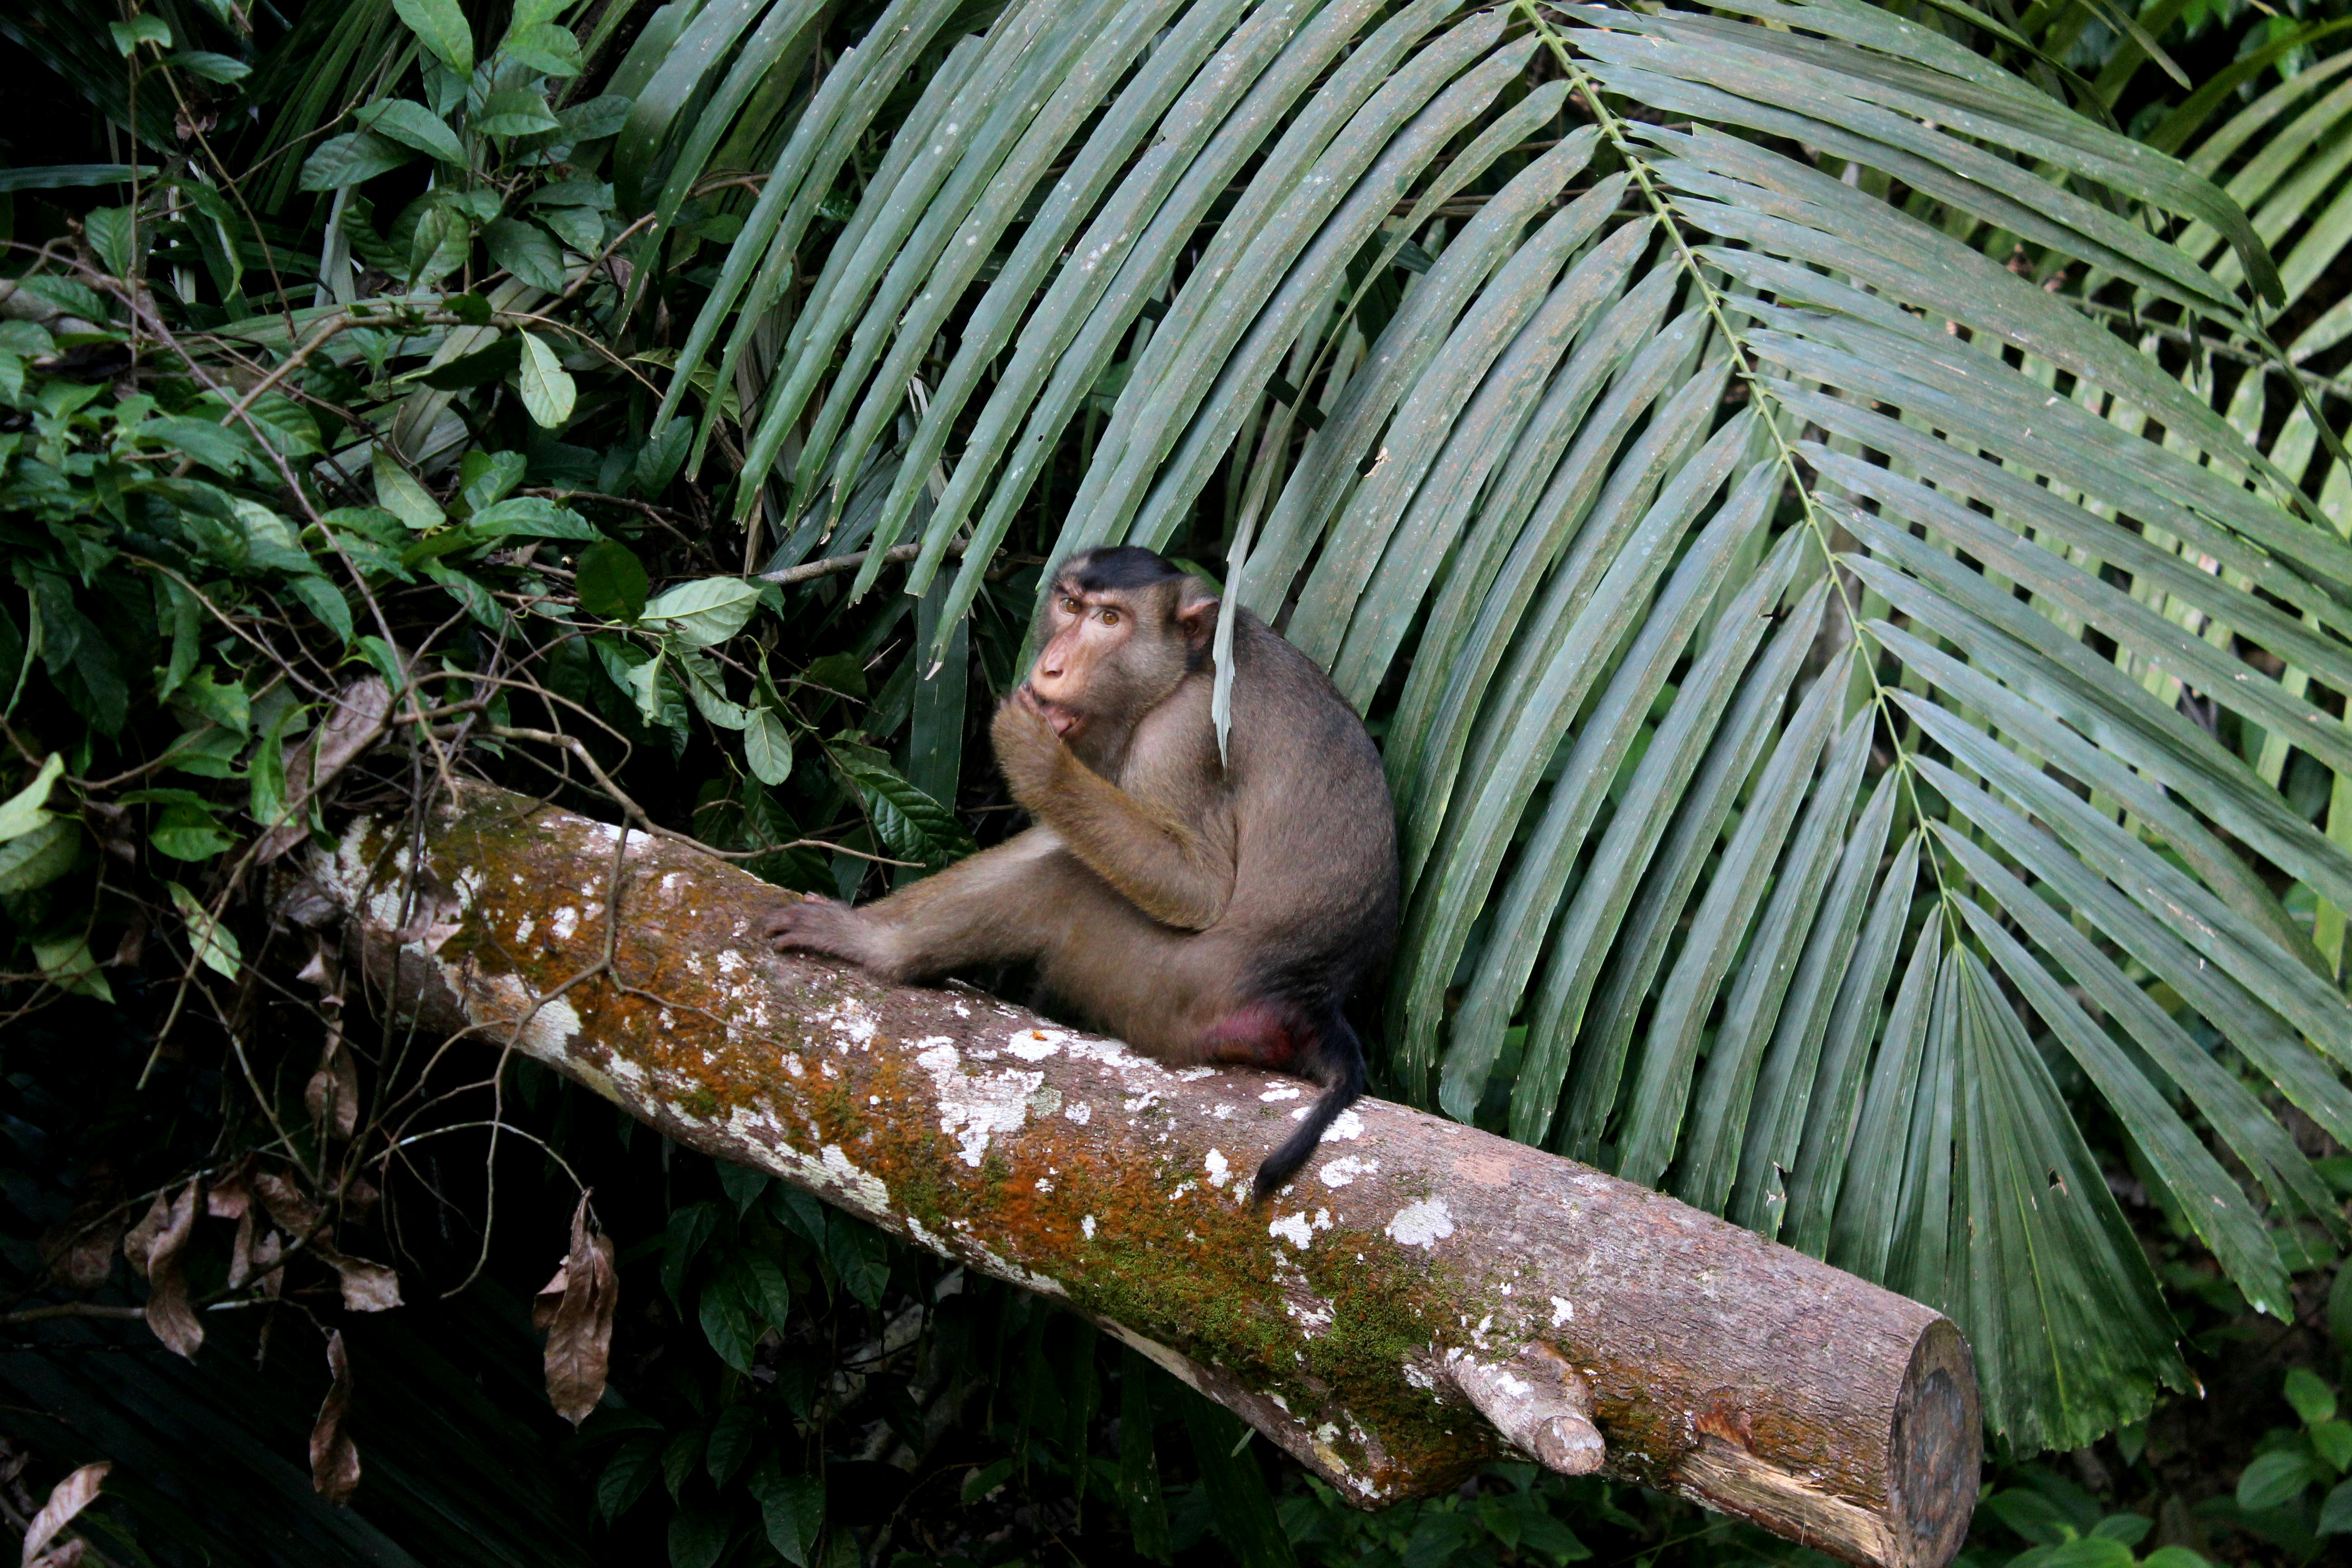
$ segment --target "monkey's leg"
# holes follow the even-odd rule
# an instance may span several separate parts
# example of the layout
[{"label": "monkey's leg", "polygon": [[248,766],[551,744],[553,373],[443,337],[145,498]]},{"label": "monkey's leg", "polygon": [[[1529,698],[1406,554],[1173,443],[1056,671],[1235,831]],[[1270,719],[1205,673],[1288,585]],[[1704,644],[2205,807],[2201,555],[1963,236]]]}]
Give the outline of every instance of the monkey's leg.
[{"label": "monkey's leg", "polygon": [[871,905],[856,909],[814,896],[783,907],[770,919],[766,932],[776,947],[814,951],[847,960],[895,984],[920,980],[972,964],[1034,961],[1063,924],[1054,893],[1065,879],[1055,865],[1079,870],[1050,831],[1034,828],[994,847],[960,861]]},{"label": "monkey's leg", "polygon": [[1000,763],[1017,800],[1059,837],[1070,852],[1153,921],[1185,931],[1206,930],[1221,916],[1233,896],[1235,865],[1233,845],[1224,835],[1202,832],[1173,815],[1155,811],[1079,762],[1043,717],[1011,700],[1001,709],[992,731]]}]

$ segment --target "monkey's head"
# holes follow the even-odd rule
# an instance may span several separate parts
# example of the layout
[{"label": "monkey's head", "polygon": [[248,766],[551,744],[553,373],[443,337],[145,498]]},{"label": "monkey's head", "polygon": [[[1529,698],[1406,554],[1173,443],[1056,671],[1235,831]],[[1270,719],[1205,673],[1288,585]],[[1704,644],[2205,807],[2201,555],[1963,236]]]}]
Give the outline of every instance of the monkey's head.
[{"label": "monkey's head", "polygon": [[1208,660],[1218,602],[1204,585],[1149,550],[1129,546],[1090,550],[1069,559],[1057,572],[1045,611],[1045,645],[1018,696],[1044,715],[1065,740],[1076,746],[1084,738],[1106,742],[1167,698],[1188,674]]}]

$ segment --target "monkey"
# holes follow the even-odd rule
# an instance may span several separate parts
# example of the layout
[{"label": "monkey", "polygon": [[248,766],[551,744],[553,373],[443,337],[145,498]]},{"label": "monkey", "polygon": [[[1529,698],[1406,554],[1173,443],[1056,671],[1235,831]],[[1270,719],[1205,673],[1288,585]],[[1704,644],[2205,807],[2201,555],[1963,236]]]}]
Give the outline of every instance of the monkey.
[{"label": "monkey", "polygon": [[[1361,720],[1320,668],[1246,609],[1223,606],[1207,586],[1147,549],[1094,548],[1071,558],[1052,575],[1041,652],[992,721],[992,750],[1012,794],[1034,824],[1013,837],[860,909],[810,895],[776,911],[765,930],[773,945],[841,957],[889,982],[917,982],[983,963],[1030,963],[1062,1008],[1169,1065],[1247,1065],[1307,1079],[1321,1089],[1295,1132],[1259,1165],[1251,1201],[1261,1201],[1293,1177],[1367,1081],[1364,1050],[1342,1007],[1385,966],[1396,934],[1399,892],[1393,811],[1380,757]],[[1211,715],[1216,622],[1235,616],[1229,756],[1221,760]]]}]

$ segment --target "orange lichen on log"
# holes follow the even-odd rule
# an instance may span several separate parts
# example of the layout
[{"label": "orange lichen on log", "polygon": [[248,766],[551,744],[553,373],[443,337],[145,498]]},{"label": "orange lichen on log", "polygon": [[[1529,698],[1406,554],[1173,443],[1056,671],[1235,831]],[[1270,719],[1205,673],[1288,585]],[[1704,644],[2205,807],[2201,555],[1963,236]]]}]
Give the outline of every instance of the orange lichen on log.
[{"label": "orange lichen on log", "polygon": [[1363,1507],[1444,1489],[1519,1441],[1539,1458],[1675,1490],[1855,1563],[1937,1568],[1958,1548],[1974,1500],[1981,1436],[1966,1343],[1938,1313],[1670,1199],[1576,1163],[1398,1105],[1367,1100],[1341,1117],[1299,1178],[1264,1205],[1248,1204],[1249,1174],[1308,1103],[1305,1085],[1265,1073],[1174,1069],[972,990],[888,987],[829,963],[768,952],[756,934],[777,889],[680,846],[471,784],[436,815],[415,852],[402,830],[363,819],[310,868],[307,907],[347,916],[347,942],[396,1013],[544,1061],[688,1146],[774,1173],[944,1257],[1063,1300],[1241,1415]]}]

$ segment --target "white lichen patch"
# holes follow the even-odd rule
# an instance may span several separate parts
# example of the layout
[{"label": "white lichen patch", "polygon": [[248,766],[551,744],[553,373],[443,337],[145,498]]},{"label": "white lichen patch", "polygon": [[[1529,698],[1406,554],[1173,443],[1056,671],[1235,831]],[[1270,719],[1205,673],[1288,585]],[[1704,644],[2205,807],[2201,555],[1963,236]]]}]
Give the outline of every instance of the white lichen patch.
[{"label": "white lichen patch", "polygon": [[1272,1102],[1292,1100],[1301,1097],[1305,1090],[1296,1085],[1283,1085],[1269,1089],[1257,1096],[1261,1102]]},{"label": "white lichen patch", "polygon": [[1557,1296],[1549,1298],[1552,1310],[1551,1326],[1556,1328],[1573,1321],[1573,1306],[1569,1300]]},{"label": "white lichen patch", "polygon": [[1420,1247],[1433,1251],[1437,1241],[1452,1237],[1454,1227],[1452,1215],[1443,1197],[1417,1200],[1400,1211],[1384,1228],[1387,1236],[1401,1245]]},{"label": "white lichen patch", "polygon": [[1036,1029],[1016,1032],[1009,1039],[1006,1049],[1022,1060],[1034,1062],[1045,1059],[1058,1053],[1063,1044],[1069,1037],[1062,1031]]},{"label": "white lichen patch", "polygon": [[1212,1148],[1207,1152],[1204,1162],[1212,1187],[1223,1188],[1231,1179],[1231,1170],[1226,1157],[1219,1149]]},{"label": "white lichen patch", "polygon": [[1175,1072],[1172,1076],[1181,1082],[1196,1082],[1217,1075],[1218,1068],[1205,1066],[1196,1066]]},{"label": "white lichen patch", "polygon": [[1058,1280],[1034,1272],[1004,1258],[985,1245],[967,1237],[961,1241],[959,1250],[971,1256],[971,1260],[985,1272],[1039,1293],[1066,1298],[1067,1292]]},{"label": "white lichen patch", "polygon": [[741,954],[732,950],[722,950],[716,956],[716,963],[722,976],[731,976],[738,971],[748,967]]},{"label": "white lichen patch", "polygon": [[1083,1101],[1073,1101],[1065,1104],[1062,1113],[1065,1119],[1076,1124],[1084,1125],[1091,1121],[1091,1105]]},{"label": "white lichen patch", "polygon": [[520,978],[509,974],[477,974],[470,1013],[476,1021],[512,1035],[516,1046],[530,1057],[552,1063],[567,1059],[571,1042],[582,1032],[583,1022],[570,1002],[561,995],[541,1001]]},{"label": "white lichen patch", "polygon": [[833,1187],[873,1214],[886,1214],[889,1205],[889,1194],[886,1184],[878,1177],[856,1166],[838,1144],[825,1144],[821,1151],[822,1167]]},{"label": "white lichen patch", "polygon": [[[1338,1141],[1356,1141],[1363,1133],[1363,1122],[1355,1110],[1349,1110],[1342,1111],[1318,1139],[1318,1144]],[[1302,1119],[1310,1108],[1303,1108],[1292,1115],[1294,1120]]]},{"label": "white lichen patch", "polygon": [[535,928],[535,921],[530,916],[524,916],[517,925],[514,940],[519,944],[528,943]]},{"label": "white lichen patch", "polygon": [[576,932],[580,920],[579,910],[568,905],[558,909],[551,917],[551,927],[554,938],[560,942],[568,942]]},{"label": "white lichen patch", "polygon": [[1328,1187],[1336,1189],[1349,1185],[1359,1176],[1376,1173],[1379,1168],[1378,1162],[1351,1155],[1344,1155],[1328,1162],[1318,1172],[1319,1180]]},{"label": "white lichen patch", "polygon": [[1091,1241],[1096,1234],[1097,1223],[1094,1215],[1088,1214],[1083,1216],[1080,1228],[1083,1236],[1087,1240]]},{"label": "white lichen patch", "polygon": [[1277,1217],[1268,1225],[1268,1231],[1271,1236],[1288,1241],[1302,1251],[1311,1245],[1313,1226],[1307,1214],[1302,1211],[1294,1215]]},{"label": "white lichen patch", "polygon": [[952,1042],[939,1037],[918,1054],[917,1061],[931,1077],[941,1131],[956,1138],[963,1163],[977,1169],[995,1135],[1017,1132],[1027,1121],[1029,1098],[1043,1086],[1044,1073],[1013,1068],[981,1074],[966,1073],[962,1058]]},{"label": "white lichen patch", "polygon": [[[866,1045],[871,1042],[877,1031],[877,1022],[862,1001],[855,997],[845,997],[817,1014],[814,1022],[828,1027],[838,1037],[840,1048],[845,1053],[850,1044]],[[935,1041],[920,1042],[928,1046]]]},{"label": "white lichen patch", "polygon": [[782,1054],[782,1066],[788,1075],[795,1079],[805,1077],[805,1066],[797,1053],[788,1051]]}]

